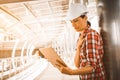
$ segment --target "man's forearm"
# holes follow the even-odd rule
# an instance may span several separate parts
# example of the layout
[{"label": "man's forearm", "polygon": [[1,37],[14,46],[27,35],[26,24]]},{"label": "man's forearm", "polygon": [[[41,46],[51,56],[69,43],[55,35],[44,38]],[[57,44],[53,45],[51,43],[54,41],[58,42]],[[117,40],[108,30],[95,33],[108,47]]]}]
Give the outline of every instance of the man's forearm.
[{"label": "man's forearm", "polygon": [[75,66],[79,68],[80,64],[80,49],[77,49],[75,56],[74,61]]},{"label": "man's forearm", "polygon": [[82,75],[86,74],[93,73],[93,67],[91,66],[87,66],[89,67],[85,67],[80,69],[79,68],[77,69],[71,70],[71,75]]}]

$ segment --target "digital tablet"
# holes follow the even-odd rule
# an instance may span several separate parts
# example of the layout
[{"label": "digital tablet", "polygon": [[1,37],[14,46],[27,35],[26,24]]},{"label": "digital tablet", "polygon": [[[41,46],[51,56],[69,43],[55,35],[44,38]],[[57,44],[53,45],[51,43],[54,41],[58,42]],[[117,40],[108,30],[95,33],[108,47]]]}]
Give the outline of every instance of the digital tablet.
[{"label": "digital tablet", "polygon": [[57,67],[56,64],[58,59],[62,65],[66,67],[67,65],[65,63],[55,51],[53,48],[49,47],[50,48],[40,48],[41,53],[43,54],[46,59],[48,59],[49,63],[50,61],[52,65]]}]

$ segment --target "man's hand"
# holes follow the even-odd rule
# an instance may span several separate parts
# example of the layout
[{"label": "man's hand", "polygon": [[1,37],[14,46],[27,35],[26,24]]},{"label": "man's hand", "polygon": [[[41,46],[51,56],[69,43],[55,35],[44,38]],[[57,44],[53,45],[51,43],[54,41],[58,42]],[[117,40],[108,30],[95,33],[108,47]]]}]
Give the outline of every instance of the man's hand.
[{"label": "man's hand", "polygon": [[68,67],[62,67],[61,66],[60,71],[64,74],[72,75],[72,69]]},{"label": "man's hand", "polygon": [[58,60],[55,61],[58,63],[55,64],[61,72],[61,73],[65,74],[72,75],[72,69],[71,69],[64,64],[60,61]]},{"label": "man's hand", "polygon": [[57,64],[61,65],[62,66],[67,67],[67,65],[59,60],[56,60]]},{"label": "man's hand", "polygon": [[56,65],[61,72],[61,73],[71,75],[82,75],[91,73],[95,72],[92,70],[94,70],[92,66],[89,66],[83,67],[80,69],[81,68],[74,69],[68,68],[70,67],[65,66],[58,62],[57,64],[56,62]]},{"label": "man's hand", "polygon": [[77,49],[79,49],[83,43],[85,39],[84,40],[85,35],[84,32],[81,32],[81,34],[78,41],[77,45]]}]

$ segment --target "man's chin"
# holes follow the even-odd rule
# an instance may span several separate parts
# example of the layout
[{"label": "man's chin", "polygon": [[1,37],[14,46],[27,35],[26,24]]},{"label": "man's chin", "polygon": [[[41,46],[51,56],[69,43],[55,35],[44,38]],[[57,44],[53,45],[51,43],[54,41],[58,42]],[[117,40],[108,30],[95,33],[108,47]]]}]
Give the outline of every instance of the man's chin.
[{"label": "man's chin", "polygon": [[79,32],[83,30],[74,29],[78,32]]},{"label": "man's chin", "polygon": [[77,29],[76,32],[79,32]]}]

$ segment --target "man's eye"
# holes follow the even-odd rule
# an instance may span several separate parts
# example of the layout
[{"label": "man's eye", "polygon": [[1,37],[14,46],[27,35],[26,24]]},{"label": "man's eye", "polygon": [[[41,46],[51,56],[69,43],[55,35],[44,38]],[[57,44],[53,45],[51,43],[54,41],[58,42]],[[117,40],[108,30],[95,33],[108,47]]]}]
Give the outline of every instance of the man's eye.
[{"label": "man's eye", "polygon": [[72,21],[77,22],[79,20],[74,20]]}]

